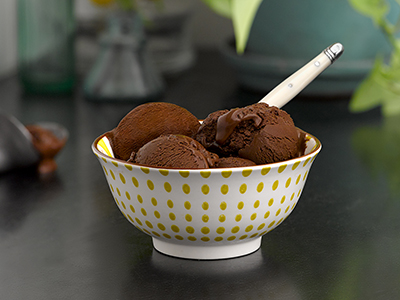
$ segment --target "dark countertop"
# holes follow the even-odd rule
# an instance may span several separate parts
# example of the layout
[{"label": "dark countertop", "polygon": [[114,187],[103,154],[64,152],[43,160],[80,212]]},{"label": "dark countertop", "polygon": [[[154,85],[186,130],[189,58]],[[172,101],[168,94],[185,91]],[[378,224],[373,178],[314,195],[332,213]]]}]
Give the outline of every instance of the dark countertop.
[{"label": "dark countertop", "polygon": [[[217,261],[195,261],[172,258],[153,251],[151,238],[130,225],[115,205],[100,166],[90,148],[92,141],[102,133],[116,126],[120,119],[137,104],[133,103],[98,103],[85,101],[78,86],[73,96],[61,97],[26,96],[22,94],[16,76],[0,82],[0,107],[16,117],[25,124],[41,121],[54,121],[63,124],[70,131],[70,140],[57,158],[59,168],[53,176],[41,177],[30,171],[8,173],[0,176],[0,298],[9,300],[24,299],[319,299],[400,299],[400,117],[382,118],[378,109],[362,114],[353,114],[348,111],[348,99],[307,99],[298,97],[285,107],[299,127],[315,135],[321,140],[323,147],[312,168],[303,193],[295,210],[285,222],[263,237],[262,247],[256,253],[240,258]],[[188,109],[201,119],[211,111],[254,103],[263,96],[239,88],[233,71],[222,60],[217,52],[200,52],[195,66],[183,75],[168,79],[167,91],[161,100],[178,104]]]}]

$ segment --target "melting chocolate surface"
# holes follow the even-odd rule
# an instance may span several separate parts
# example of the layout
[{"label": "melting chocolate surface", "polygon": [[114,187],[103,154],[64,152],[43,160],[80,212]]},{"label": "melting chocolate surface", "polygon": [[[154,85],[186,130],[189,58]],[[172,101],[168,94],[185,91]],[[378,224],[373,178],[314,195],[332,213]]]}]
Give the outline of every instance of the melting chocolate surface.
[{"label": "melting chocolate surface", "polygon": [[253,120],[256,127],[260,125],[262,121],[262,118],[256,114],[243,114],[242,109],[233,109],[228,112],[220,116],[217,121],[216,142],[221,145],[226,141],[233,132],[238,124],[243,121],[248,120]]}]

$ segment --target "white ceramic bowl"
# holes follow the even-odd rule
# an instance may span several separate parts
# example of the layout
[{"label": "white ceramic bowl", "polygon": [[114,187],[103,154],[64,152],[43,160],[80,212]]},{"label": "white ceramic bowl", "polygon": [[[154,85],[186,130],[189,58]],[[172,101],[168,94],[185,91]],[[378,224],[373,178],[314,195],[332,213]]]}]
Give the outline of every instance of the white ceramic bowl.
[{"label": "white ceramic bowl", "polygon": [[151,236],[155,249],[165,254],[177,257],[193,259],[222,259],[242,256],[256,251],[260,246],[262,236],[275,228],[285,220],[294,209],[301,194],[312,163],[321,149],[321,143],[314,136],[307,134],[307,146],[304,156],[282,162],[248,167],[201,169],[165,169],[153,167],[144,167],[113,158],[113,153],[108,141],[104,135],[97,138],[92,145],[92,149],[101,164],[112,194],[118,207],[129,222],[143,232]]}]

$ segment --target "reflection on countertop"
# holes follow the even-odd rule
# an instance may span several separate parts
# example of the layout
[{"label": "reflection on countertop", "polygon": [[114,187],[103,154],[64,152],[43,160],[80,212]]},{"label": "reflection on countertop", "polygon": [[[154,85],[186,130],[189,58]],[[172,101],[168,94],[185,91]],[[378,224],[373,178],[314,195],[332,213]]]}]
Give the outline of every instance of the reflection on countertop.
[{"label": "reflection on countertop", "polygon": [[[132,269],[131,274],[134,280],[126,282],[123,294],[134,295],[139,298],[160,299],[262,299],[297,300],[302,299],[294,281],[285,270],[283,266],[270,257],[266,257],[260,248],[256,253],[233,259],[204,261],[181,259],[167,256],[154,250],[149,261],[143,261]],[[129,296],[123,299],[131,299]]]}]

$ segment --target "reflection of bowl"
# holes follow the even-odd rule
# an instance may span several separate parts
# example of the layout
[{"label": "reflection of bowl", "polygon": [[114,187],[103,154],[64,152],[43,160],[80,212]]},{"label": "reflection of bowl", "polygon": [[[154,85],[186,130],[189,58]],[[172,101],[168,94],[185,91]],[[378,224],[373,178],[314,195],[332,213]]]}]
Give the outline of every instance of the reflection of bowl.
[{"label": "reflection of bowl", "polygon": [[117,206],[128,220],[139,229],[152,237],[154,247],[162,253],[178,257],[197,259],[217,259],[235,257],[251,253],[258,249],[261,243],[261,237],[283,222],[293,210],[300,196],[312,163],[321,149],[321,143],[315,137],[308,135],[306,154],[301,157],[278,163],[248,167],[203,169],[166,169],[140,166],[113,158],[112,150],[106,137],[102,135],[93,142],[92,149],[101,164]]},{"label": "reflection of bowl", "polygon": [[[297,284],[287,271],[284,265],[263,254],[262,249],[258,249],[253,254],[233,259],[214,261],[185,260],[163,255],[154,250],[152,254],[150,263],[142,263],[141,267],[135,266],[135,275],[141,271],[140,282],[129,283],[130,289],[138,299],[144,298],[153,299],[226,299],[232,300],[237,299],[262,299],[297,300],[302,298]],[[148,286],[158,286],[154,289],[149,289]]]}]

